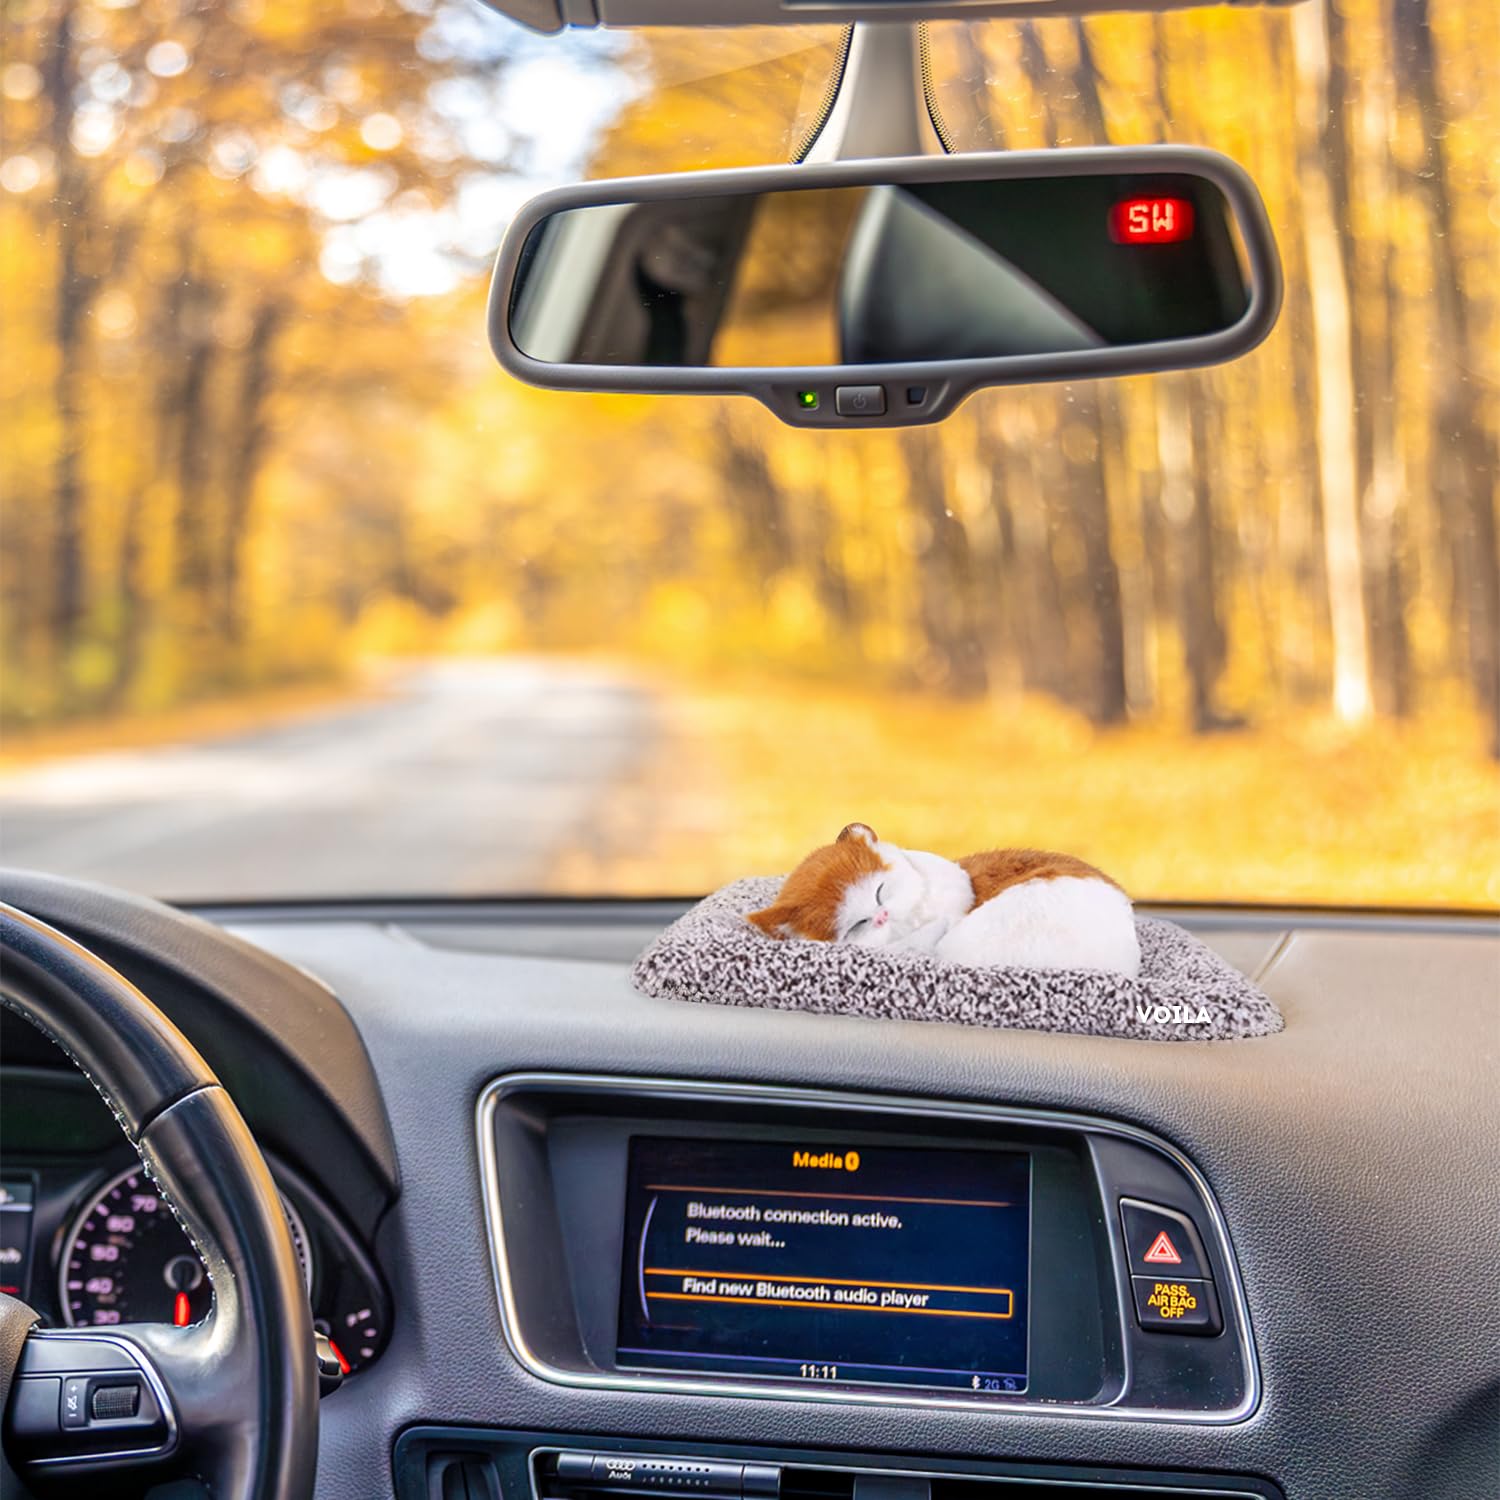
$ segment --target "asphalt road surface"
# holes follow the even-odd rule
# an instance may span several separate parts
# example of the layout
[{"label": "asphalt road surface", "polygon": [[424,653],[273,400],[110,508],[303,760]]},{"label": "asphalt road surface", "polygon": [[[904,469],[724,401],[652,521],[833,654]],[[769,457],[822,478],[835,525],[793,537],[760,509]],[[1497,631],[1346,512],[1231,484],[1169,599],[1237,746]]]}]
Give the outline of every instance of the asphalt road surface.
[{"label": "asphalt road surface", "polygon": [[562,851],[588,840],[605,800],[647,753],[656,733],[651,698],[628,680],[570,663],[527,658],[425,665],[398,678],[387,695],[233,737],[75,756],[30,766],[0,779],[0,862],[113,884],[171,899],[268,899],[283,897],[526,893],[546,889],[548,870]]}]

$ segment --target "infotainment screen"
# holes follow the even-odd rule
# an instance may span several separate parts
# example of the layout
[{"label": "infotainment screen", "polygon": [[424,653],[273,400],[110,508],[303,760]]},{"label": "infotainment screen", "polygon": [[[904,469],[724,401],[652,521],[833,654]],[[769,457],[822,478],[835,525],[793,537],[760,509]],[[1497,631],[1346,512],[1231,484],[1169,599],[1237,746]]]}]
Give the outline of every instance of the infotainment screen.
[{"label": "infotainment screen", "polygon": [[1031,1162],[1024,1152],[887,1148],[879,1145],[636,1138],[630,1144],[617,1362],[619,1366],[824,1382],[956,1388],[971,1392],[1011,1394],[1026,1390]]}]

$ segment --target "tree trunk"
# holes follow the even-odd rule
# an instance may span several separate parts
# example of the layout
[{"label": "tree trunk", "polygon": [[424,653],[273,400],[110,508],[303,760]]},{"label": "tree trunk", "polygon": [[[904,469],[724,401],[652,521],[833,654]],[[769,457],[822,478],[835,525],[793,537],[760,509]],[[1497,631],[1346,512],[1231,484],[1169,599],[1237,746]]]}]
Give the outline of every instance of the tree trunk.
[{"label": "tree trunk", "polygon": [[1007,490],[1014,529],[1018,591],[1023,602],[1023,679],[1029,687],[1046,692],[1066,703],[1073,703],[1073,682],[1069,671],[1068,624],[1062,582],[1052,548],[1050,449],[1040,448],[1034,440],[1010,463]]},{"label": "tree trunk", "polygon": [[1406,622],[1407,590],[1403,559],[1403,465],[1399,442],[1395,351],[1399,294],[1393,280],[1394,245],[1384,227],[1395,221],[1390,148],[1393,126],[1393,80],[1388,67],[1372,69],[1362,81],[1358,129],[1361,197],[1370,220],[1383,227],[1372,243],[1359,243],[1352,283],[1362,294],[1356,326],[1366,326],[1361,341],[1360,451],[1363,477],[1362,508],[1373,683],[1377,708],[1388,717],[1406,717],[1412,710],[1410,642]]},{"label": "tree trunk", "polygon": [[1376,666],[1375,683],[1380,710],[1389,717],[1405,718],[1413,711],[1410,639],[1406,623],[1407,589],[1402,555],[1404,528],[1400,505],[1400,464],[1391,432],[1376,430],[1370,480],[1364,496],[1364,517],[1369,540],[1367,559],[1371,611],[1372,651]]},{"label": "tree trunk", "polygon": [[181,308],[183,343],[175,406],[177,445],[176,579],[189,604],[194,629],[211,624],[210,602],[216,550],[214,516],[210,513],[208,478],[215,439],[211,427],[208,394],[214,347],[209,331],[211,289],[184,270],[186,280]]},{"label": "tree trunk", "polygon": [[[1069,388],[1061,408],[1063,462],[1058,466],[1060,485],[1055,491],[1048,487],[1048,505],[1076,523],[1083,548],[1083,596],[1078,606],[1089,627],[1089,686],[1079,693],[1077,683],[1067,684],[1067,696],[1097,724],[1115,724],[1126,718],[1128,709],[1124,623],[1119,571],[1114,557],[1107,476],[1103,448],[1108,433],[1119,428],[1114,392],[1092,383]],[[1032,23],[1022,24],[1023,63],[1045,105],[1044,116],[1048,146],[1057,145],[1059,103],[1079,112],[1086,139],[1100,144],[1109,140],[1098,88],[1098,77],[1087,32],[1081,22],[1073,23],[1077,55],[1070,94],[1063,101],[1056,97],[1055,76]]]},{"label": "tree trunk", "polygon": [[1038,98],[1043,104],[1044,139],[1048,150],[1058,146],[1058,134],[1055,112],[1047,105],[1051,75],[1051,65],[1047,57],[1035,25],[1031,20],[1025,20],[1020,23],[1022,51],[1022,63]]},{"label": "tree trunk", "polygon": [[[139,672],[145,640],[157,604],[144,576],[150,489],[160,481],[142,474],[126,501],[116,586],[122,602],[120,625],[110,695],[117,704],[127,695]],[[185,277],[175,274],[167,280],[149,327],[149,344],[162,372],[156,380],[148,441],[151,474],[163,476],[176,471],[178,450],[183,439],[179,421],[180,382],[176,374],[181,358],[181,314]]]},{"label": "tree trunk", "polygon": [[57,356],[55,391],[59,436],[53,469],[50,633],[54,652],[62,659],[76,642],[85,610],[83,564],[84,496],[81,467],[85,438],[82,358],[84,326],[94,288],[83,264],[83,240],[89,221],[88,179],[70,142],[78,80],[72,29],[74,6],[63,4],[43,61],[43,87],[50,111],[51,147],[55,159],[57,258],[54,322]]},{"label": "tree trunk", "polygon": [[735,413],[727,409],[719,414],[716,423],[721,462],[731,511],[739,523],[747,556],[767,581],[793,563],[793,539],[789,531],[783,496],[766,460],[764,444],[753,438],[747,441],[738,428]]},{"label": "tree trunk", "polygon": [[999,595],[998,608],[1007,649],[1024,687],[1064,698],[1067,686],[1065,624],[1060,585],[1049,545],[1046,506],[1033,443],[1002,436],[993,444],[997,473],[989,495],[996,526],[999,571],[993,585]]},{"label": "tree trunk", "polygon": [[981,554],[978,596],[992,684],[1017,690],[1025,680],[1022,662],[1025,656],[1015,521],[1011,513],[1008,493],[1011,464],[1006,442],[996,423],[994,407],[989,402],[975,405],[972,435],[975,467],[982,476],[985,502],[989,513],[989,547]]},{"label": "tree trunk", "polygon": [[1078,106],[1081,112],[1090,145],[1110,145],[1110,135],[1103,109],[1099,86],[1100,78],[1087,27],[1082,19],[1075,18],[1072,25],[1077,55],[1073,81]]},{"label": "tree trunk", "polygon": [[909,478],[908,489],[912,510],[923,523],[924,536],[916,559],[920,592],[919,620],[928,655],[927,677],[953,698],[980,697],[988,688],[984,649],[975,615],[972,556],[963,522],[949,509],[941,439],[931,427],[903,430],[900,440]]},{"label": "tree trunk", "polygon": [[143,573],[144,532],[148,481],[138,477],[125,502],[116,585],[120,606],[120,619],[112,662],[112,674],[108,694],[111,703],[118,707],[127,695],[139,672],[145,635],[148,625],[149,593]]},{"label": "tree trunk", "polygon": [[858,630],[863,616],[861,602],[850,581],[838,552],[840,531],[822,496],[810,494],[807,498],[808,514],[816,540],[816,556],[814,562],[814,579],[819,599],[833,624],[852,653],[858,654]]},{"label": "tree trunk", "polygon": [[1394,0],[1398,79],[1418,110],[1423,142],[1425,166],[1414,175],[1413,186],[1426,200],[1432,233],[1436,401],[1432,483],[1447,527],[1470,680],[1490,727],[1492,753],[1500,758],[1500,546],[1497,542],[1496,497],[1497,462],[1492,437],[1484,427],[1478,399],[1478,370],[1482,363],[1473,344],[1453,215],[1444,142],[1447,123],[1439,93],[1428,0]]},{"label": "tree trunk", "polygon": [[225,511],[219,572],[219,631],[224,641],[237,646],[243,641],[245,616],[243,594],[244,550],[250,527],[253,492],[269,433],[265,408],[272,388],[272,357],[275,339],[286,311],[281,304],[262,304],[253,317],[250,336],[242,357],[243,365],[225,478]]},{"label": "tree trunk", "polygon": [[1213,564],[1212,521],[1200,475],[1207,461],[1202,446],[1202,420],[1192,409],[1199,403],[1185,376],[1169,376],[1157,382],[1157,428],[1161,508],[1170,536],[1168,570],[1172,581],[1171,592],[1187,679],[1192,727],[1199,734],[1227,726],[1216,705],[1216,686],[1224,655],[1224,637],[1217,614]]},{"label": "tree trunk", "polygon": [[1332,697],[1335,716],[1350,725],[1367,722],[1373,712],[1359,519],[1349,290],[1328,160],[1327,121],[1330,97],[1342,98],[1342,82],[1330,82],[1340,65],[1329,51],[1325,8],[1329,0],[1307,0],[1293,13],[1292,26],[1298,83],[1299,169],[1306,272],[1311,299],[1316,387],[1316,422],[1325,565],[1332,639]]},{"label": "tree trunk", "polygon": [[[1132,686],[1131,709],[1142,714],[1152,711],[1158,704],[1160,689],[1160,622],[1174,615],[1173,595],[1170,575],[1169,540],[1162,504],[1163,475],[1158,457],[1157,463],[1137,473],[1134,503],[1140,542],[1140,557],[1137,565],[1139,604],[1135,649],[1139,664],[1138,681]],[[1159,397],[1154,380],[1147,388],[1146,400],[1150,402],[1151,442],[1159,453]]]},{"label": "tree trunk", "polygon": [[[962,81],[964,105],[970,118],[966,122],[968,140],[961,138],[957,141],[958,150],[1003,150],[1006,146],[1003,126],[991,108],[987,75],[989,70],[980,35],[974,23],[966,23],[954,28],[958,78]],[[945,106],[951,128],[953,110]]]},{"label": "tree trunk", "polygon": [[[1194,463],[1193,468],[1194,500],[1188,531],[1188,562],[1196,588],[1203,596],[1198,611],[1203,636],[1200,647],[1206,662],[1206,681],[1215,685],[1227,664],[1228,641],[1219,601],[1223,586],[1223,570],[1217,541],[1212,476],[1216,467],[1210,456],[1220,450],[1210,431],[1212,392],[1206,388],[1204,376],[1189,375],[1186,380],[1187,401]],[[1201,727],[1223,727],[1216,713]]]},{"label": "tree trunk", "polygon": [[1065,404],[1066,419],[1061,441],[1066,464],[1064,501],[1079,530],[1084,552],[1084,611],[1089,624],[1093,659],[1092,690],[1087,696],[1088,712],[1095,724],[1106,725],[1122,722],[1127,716],[1124,628],[1120,579],[1114,555],[1109,499],[1103,449],[1107,413],[1112,416],[1113,396],[1103,394],[1095,384],[1067,388],[1071,400]]}]

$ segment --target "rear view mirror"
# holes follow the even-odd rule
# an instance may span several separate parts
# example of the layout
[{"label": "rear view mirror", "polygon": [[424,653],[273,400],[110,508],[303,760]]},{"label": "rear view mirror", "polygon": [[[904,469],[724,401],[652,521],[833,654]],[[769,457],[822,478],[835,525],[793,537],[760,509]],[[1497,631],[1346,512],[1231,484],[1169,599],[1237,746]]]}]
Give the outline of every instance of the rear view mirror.
[{"label": "rear view mirror", "polygon": [[1260,198],[1248,178],[1227,158],[1196,148],[1156,147],[841,162],[598,182],[543,195],[523,209],[500,250],[490,300],[490,339],[501,364],[524,381],[556,389],[752,394],[788,422],[808,426],[895,425],[938,420],[977,387],[1157,371],[1216,363],[1244,353],[1266,336],[1279,309],[1280,279],[1275,246]]}]

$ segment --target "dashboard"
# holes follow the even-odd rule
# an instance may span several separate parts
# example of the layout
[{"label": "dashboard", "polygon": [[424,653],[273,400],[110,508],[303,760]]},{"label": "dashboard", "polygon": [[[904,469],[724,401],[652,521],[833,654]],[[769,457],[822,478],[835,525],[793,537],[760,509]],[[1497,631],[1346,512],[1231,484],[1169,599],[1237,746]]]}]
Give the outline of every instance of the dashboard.
[{"label": "dashboard", "polygon": [[[1495,1021],[1500,929],[1490,920],[1172,912],[1272,994],[1287,1031],[1251,1042],[1166,1044],[712,1007],[644,997],[629,987],[629,960],[681,907],[660,903],[221,909],[189,918],[120,894],[17,875],[5,897],[66,928],[144,987],[206,1053],[259,1138],[306,1249],[312,1307],[340,1344],[338,1321],[369,1305],[377,1338],[322,1408],[318,1495],[332,1500],[594,1500],[617,1488],[732,1500],[1087,1500],[1117,1495],[1476,1500],[1500,1481],[1500,1266]],[[193,1303],[192,1269],[139,1198],[119,1136],[51,1045],[0,1020],[0,1272],[25,1276],[33,1304],[56,1322]]]}]

